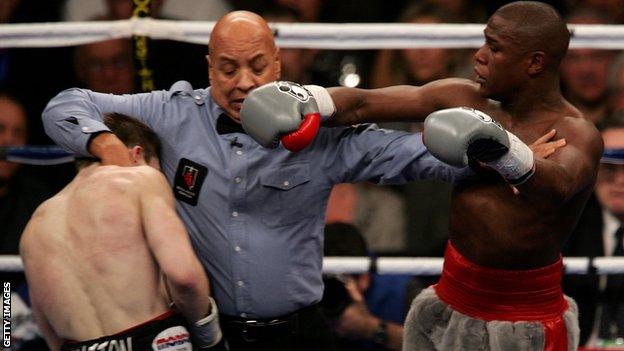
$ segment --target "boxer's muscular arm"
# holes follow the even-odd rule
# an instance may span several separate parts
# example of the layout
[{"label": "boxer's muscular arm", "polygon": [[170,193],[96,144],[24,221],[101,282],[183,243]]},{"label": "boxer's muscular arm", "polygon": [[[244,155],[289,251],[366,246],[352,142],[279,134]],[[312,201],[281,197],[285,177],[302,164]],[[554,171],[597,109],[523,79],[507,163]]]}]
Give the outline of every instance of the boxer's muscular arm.
[{"label": "boxer's muscular arm", "polygon": [[547,159],[535,158],[535,173],[528,181],[517,187],[521,196],[530,198],[534,197],[540,201],[547,199],[556,204],[564,203],[580,191],[593,184],[603,148],[601,136],[594,126],[590,122],[580,119],[567,118],[554,125],[559,137],[565,138],[567,142],[565,147],[559,149]]},{"label": "boxer's muscular arm", "polygon": [[158,171],[149,169],[145,171],[147,176],[142,176],[142,182],[140,200],[143,227],[148,244],[156,260],[170,287],[173,301],[187,320],[194,323],[208,315],[210,311],[211,305],[209,298],[210,293],[207,277],[192,247],[187,233],[183,224],[177,215],[175,210],[173,196],[166,180]]},{"label": "boxer's muscular arm", "polygon": [[451,78],[434,81],[419,87],[407,85],[368,90],[339,87],[328,89],[336,108],[336,113],[328,122],[332,125],[349,125],[368,122],[374,123],[395,121],[404,122],[422,122],[431,113],[437,110],[457,106],[471,106],[476,96],[476,88],[473,82],[464,79]]}]

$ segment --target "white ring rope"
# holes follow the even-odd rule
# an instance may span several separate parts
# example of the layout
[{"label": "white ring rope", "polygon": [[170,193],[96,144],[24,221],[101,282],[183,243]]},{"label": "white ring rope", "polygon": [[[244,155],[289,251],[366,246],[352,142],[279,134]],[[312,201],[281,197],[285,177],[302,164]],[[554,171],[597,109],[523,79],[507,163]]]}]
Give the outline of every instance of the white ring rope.
[{"label": "white ring rope", "polygon": [[[439,275],[442,272],[443,258],[425,257],[381,257],[376,260],[377,273],[382,274]],[[624,257],[598,257],[593,259],[593,261],[586,257],[564,257],[565,272],[568,274],[586,274],[590,271],[590,267],[595,268],[597,274],[620,274],[624,273]],[[325,257],[324,262],[323,269],[325,273],[362,273],[368,271],[371,262],[369,258],[351,257]]]},{"label": "white ring rope", "polygon": [[[381,257],[376,259],[377,273],[382,274],[436,275],[440,274],[442,270],[443,259],[430,257]],[[597,257],[592,260],[586,257],[564,257],[565,274],[587,274],[594,269],[597,274],[624,274],[624,257]],[[349,273],[353,274],[367,272],[371,263],[369,258],[353,257],[325,257],[323,264],[323,271],[330,274]]]},{"label": "white ring rope", "polygon": [[[430,47],[457,48],[479,48],[483,43],[483,34],[484,24],[409,24],[399,23],[355,24],[351,23],[339,24],[315,23],[272,23],[272,27],[276,32],[276,40],[279,47],[290,48],[351,49],[407,48]],[[214,22],[161,20],[146,18],[132,18],[127,20],[113,21],[36,23],[22,24],[0,24],[0,48],[15,47],[53,47],[77,45],[110,39],[142,35],[157,39],[168,39],[199,44],[207,44]],[[624,25],[569,25],[574,33],[570,46],[575,48],[624,49]]]},{"label": "white ring rope", "polygon": [[[377,273],[382,274],[434,275],[439,275],[442,270],[443,258],[417,257],[381,257],[376,259]],[[594,258],[590,265],[590,259],[586,257],[564,257],[565,274],[588,274],[590,267],[595,268],[596,274],[624,274],[624,257],[598,257]],[[370,258],[356,257],[325,257],[323,263],[323,272],[330,274],[354,274],[368,272],[371,262]],[[0,255],[0,272],[21,272],[23,268],[20,256],[14,255]]]}]

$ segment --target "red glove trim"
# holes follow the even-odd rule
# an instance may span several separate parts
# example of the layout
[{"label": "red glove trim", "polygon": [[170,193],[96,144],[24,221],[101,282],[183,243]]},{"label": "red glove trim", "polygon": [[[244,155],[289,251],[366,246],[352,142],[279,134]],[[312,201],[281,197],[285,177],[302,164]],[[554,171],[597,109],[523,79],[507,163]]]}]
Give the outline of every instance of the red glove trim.
[{"label": "red glove trim", "polygon": [[286,149],[292,152],[299,152],[305,148],[313,141],[317,134],[320,127],[321,116],[318,112],[305,115],[304,119],[299,128],[299,129],[291,133],[281,137],[281,142]]}]

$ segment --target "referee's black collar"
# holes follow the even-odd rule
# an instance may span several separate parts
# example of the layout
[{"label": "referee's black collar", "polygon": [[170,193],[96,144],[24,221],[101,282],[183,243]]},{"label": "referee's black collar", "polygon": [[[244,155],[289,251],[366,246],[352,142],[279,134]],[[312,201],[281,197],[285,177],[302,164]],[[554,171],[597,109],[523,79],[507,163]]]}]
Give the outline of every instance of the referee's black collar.
[{"label": "referee's black collar", "polygon": [[246,134],[241,124],[236,122],[231,118],[224,113],[221,113],[216,121],[216,129],[218,134],[222,134],[239,133]]}]

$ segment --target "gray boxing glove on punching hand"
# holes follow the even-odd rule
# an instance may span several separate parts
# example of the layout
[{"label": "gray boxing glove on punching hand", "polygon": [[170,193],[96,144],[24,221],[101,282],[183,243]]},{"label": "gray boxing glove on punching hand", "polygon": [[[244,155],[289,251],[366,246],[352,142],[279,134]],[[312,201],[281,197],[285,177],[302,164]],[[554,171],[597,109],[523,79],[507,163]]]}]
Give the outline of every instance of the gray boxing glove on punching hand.
[{"label": "gray boxing glove on punching hand", "polygon": [[261,145],[268,148],[278,147],[280,139],[287,150],[294,151],[300,151],[313,141],[320,127],[321,117],[315,96],[306,88],[298,84],[285,81],[278,81],[266,84],[251,91],[245,99],[240,112],[242,125],[246,132]]},{"label": "gray boxing glove on punching hand", "polygon": [[533,153],[529,147],[513,134],[507,131],[498,123],[485,113],[471,108],[460,107],[441,110],[430,114],[425,121],[423,136],[423,142],[433,156],[450,165],[458,167],[466,167],[470,159],[482,162],[497,171],[512,185],[520,185],[530,178],[535,169]]}]

